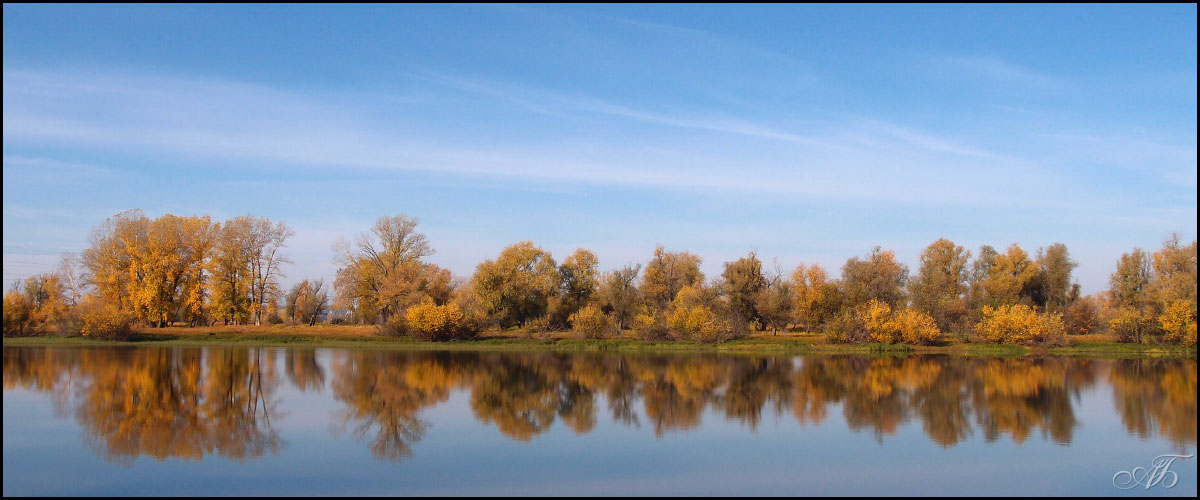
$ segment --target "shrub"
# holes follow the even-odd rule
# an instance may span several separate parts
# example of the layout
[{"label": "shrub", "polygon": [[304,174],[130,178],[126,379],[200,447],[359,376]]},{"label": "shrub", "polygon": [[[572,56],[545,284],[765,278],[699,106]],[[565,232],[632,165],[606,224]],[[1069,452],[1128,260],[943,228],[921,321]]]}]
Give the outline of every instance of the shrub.
[{"label": "shrub", "polygon": [[16,291],[8,291],[3,298],[3,335],[7,337],[14,336],[25,336],[34,334],[34,308],[32,302],[23,294]]},{"label": "shrub", "polygon": [[408,325],[404,314],[393,314],[381,323],[376,326],[379,334],[387,336],[396,337],[408,335]]},{"label": "shrub", "polygon": [[648,311],[636,314],[633,320],[633,328],[639,337],[644,340],[666,340],[669,336],[669,331],[664,317],[658,310],[652,309]]},{"label": "shrub", "polygon": [[596,306],[588,305],[569,315],[568,320],[571,324],[574,331],[583,335],[584,338],[591,339],[596,339],[605,337],[611,329],[609,319]]},{"label": "shrub", "polygon": [[872,299],[852,317],[857,320],[853,322],[845,317],[831,334],[831,342],[855,342],[868,341],[878,343],[894,344],[899,342],[916,345],[928,345],[936,343],[940,338],[941,332],[933,318],[925,313],[910,309],[893,311],[886,303]]},{"label": "shrub", "polygon": [[1152,317],[1135,308],[1123,307],[1115,310],[1109,322],[1109,327],[1116,342],[1135,343],[1142,343],[1143,336],[1151,332],[1154,322]]},{"label": "shrub", "polygon": [[712,309],[704,305],[698,305],[689,307],[678,307],[667,317],[667,325],[685,339],[709,343],[715,343],[724,340],[727,327]]},{"label": "shrub", "polygon": [[982,309],[983,317],[976,327],[988,342],[1026,345],[1041,344],[1052,344],[1056,345],[1065,343],[1063,322],[1060,314],[1039,314],[1034,308],[1024,305],[1005,305],[998,308],[987,306]]},{"label": "shrub", "polygon": [[859,316],[848,310],[839,314],[828,321],[826,325],[826,332],[829,342],[834,343],[858,343],[867,340],[867,332],[865,326]]},{"label": "shrub", "polygon": [[890,306],[872,298],[859,313],[859,318],[864,327],[871,342],[892,344],[899,340],[899,332],[898,325],[893,321]]},{"label": "shrub", "polygon": [[1163,335],[1163,341],[1174,344],[1189,345],[1195,345],[1196,329],[1196,323],[1195,312],[1190,301],[1186,300],[1175,300],[1168,303],[1164,311],[1158,318]]},{"label": "shrub", "polygon": [[138,320],[133,313],[122,310],[117,306],[89,297],[84,299],[80,306],[82,312],[81,319],[80,334],[85,337],[109,340],[127,340],[133,336],[133,328]]},{"label": "shrub", "polygon": [[67,308],[61,312],[53,319],[55,331],[61,336],[79,336],[83,325],[82,308],[78,306]]},{"label": "shrub", "polygon": [[419,304],[408,308],[404,315],[408,335],[422,340],[433,341],[442,341],[454,339],[462,339],[474,337],[478,332],[477,326],[453,303],[441,306],[434,304],[433,300],[428,297]]},{"label": "shrub", "polygon": [[1084,298],[1074,302],[1066,308],[1063,320],[1066,333],[1074,335],[1084,335],[1094,332],[1099,325],[1098,313],[1096,307],[1090,299]]},{"label": "shrub", "polygon": [[552,329],[552,321],[550,315],[545,315],[530,319],[524,324],[524,331],[527,333],[535,333],[550,332]]},{"label": "shrub", "polygon": [[906,309],[896,314],[894,320],[901,339],[904,343],[916,345],[931,345],[940,341],[941,333],[934,319],[928,315],[912,309]]}]

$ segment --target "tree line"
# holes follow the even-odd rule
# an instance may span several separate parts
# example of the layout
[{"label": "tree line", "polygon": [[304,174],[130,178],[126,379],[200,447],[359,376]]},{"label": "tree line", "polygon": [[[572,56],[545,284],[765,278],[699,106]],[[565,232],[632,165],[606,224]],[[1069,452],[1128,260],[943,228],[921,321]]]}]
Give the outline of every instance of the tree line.
[{"label": "tree line", "polygon": [[286,292],[278,286],[288,259],[282,251],[293,232],[285,223],[248,215],[216,223],[206,216],[148,218],[137,210],[118,214],[94,229],[88,247],[77,260],[65,255],[57,271],[21,281],[4,296],[4,335],[24,335],[54,329],[61,333],[106,336],[128,335],[133,325],[307,323],[326,321],[377,325],[381,334],[435,340],[471,338],[488,329],[518,329],[529,333],[570,329],[587,338],[602,338],[630,331],[647,340],[684,339],[715,343],[760,331],[824,332],[832,342],[935,344],[950,336],[966,341],[1053,345],[1064,344],[1064,334],[1110,333],[1119,341],[1196,344],[1196,241],[1185,246],[1175,234],[1152,254],[1136,248],[1119,259],[1108,291],[1083,298],[1071,275],[1077,266],[1064,243],[1054,243],[1031,254],[1014,243],[1001,252],[986,244],[975,253],[944,238],[925,247],[916,273],[880,247],[846,261],[837,280],[818,264],[801,264],[788,274],[776,264],[768,269],[754,251],[724,265],[720,276],[705,277],[700,255],[657,247],[648,262],[601,272],[594,252],[580,248],[561,261],[528,240],[514,244],[478,265],[470,277],[458,277],[428,260],[435,252],[413,218],[403,215],[380,217],[370,231],[333,245],[340,264],[331,292],[322,280],[303,280]]}]

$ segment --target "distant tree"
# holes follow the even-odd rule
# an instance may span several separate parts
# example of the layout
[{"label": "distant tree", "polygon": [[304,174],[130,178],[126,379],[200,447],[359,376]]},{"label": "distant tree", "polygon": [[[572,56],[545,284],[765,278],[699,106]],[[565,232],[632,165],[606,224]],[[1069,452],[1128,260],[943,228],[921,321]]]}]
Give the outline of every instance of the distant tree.
[{"label": "distant tree", "polygon": [[210,311],[213,316],[226,324],[248,322],[251,316],[251,288],[253,287],[250,267],[251,253],[249,238],[251,222],[248,217],[237,217],[219,225],[214,231],[215,239],[213,254],[209,262],[210,273],[209,289]]},{"label": "distant tree", "polygon": [[[144,281],[145,273],[133,265],[133,247],[146,245],[150,220],[139,210],[130,210],[116,215],[106,220],[92,231],[88,248],[84,250],[82,255],[83,265],[87,269],[90,284],[95,287],[100,298],[107,303],[128,311],[135,311],[134,294]],[[138,311],[139,315],[144,316],[144,311]]]},{"label": "distant tree", "polygon": [[552,299],[551,312],[553,322],[560,327],[568,326],[570,316],[591,301],[597,290],[599,282],[598,261],[595,255],[591,251],[581,248],[565,259],[558,269],[559,281],[558,289]]},{"label": "distant tree", "polygon": [[795,294],[792,284],[786,277],[776,261],[772,270],[765,275],[765,286],[759,294],[757,299],[756,308],[766,325],[771,327],[774,334],[778,333],[779,329],[786,329],[790,323],[793,315],[793,309],[795,302]]},{"label": "distant tree", "polygon": [[471,282],[474,291],[487,306],[488,314],[504,325],[525,325],[528,320],[546,315],[550,299],[554,295],[559,283],[558,269],[550,253],[528,241],[524,241],[505,248],[496,260],[486,260],[478,265]]},{"label": "distant tree", "polygon": [[281,265],[292,262],[280,252],[287,239],[294,235],[294,231],[281,221],[273,224],[269,219],[251,216],[246,216],[250,221],[250,231],[247,239],[250,262],[251,295],[252,308],[255,324],[262,324],[267,304],[273,302],[280,293],[278,279],[284,276],[281,270]]},{"label": "distant tree", "polygon": [[920,259],[921,264],[918,273],[909,283],[909,290],[914,310],[930,315],[941,330],[948,330],[965,319],[967,312],[968,271],[967,264],[970,257],[970,252],[943,237],[930,244],[922,253]]},{"label": "distant tree", "polygon": [[129,253],[131,271],[139,277],[132,291],[132,304],[143,318],[159,326],[165,326],[175,319],[182,306],[199,316],[204,303],[203,286],[206,281],[204,267],[212,245],[213,225],[208,217],[183,217],[167,214],[148,222],[144,239],[126,242],[125,250]]},{"label": "distant tree", "polygon": [[1151,256],[1152,269],[1154,274],[1153,281],[1146,290],[1161,311],[1167,309],[1168,305],[1176,301],[1184,301],[1189,303],[1192,309],[1196,310],[1197,294],[1197,245],[1195,241],[1188,245],[1182,245],[1178,234],[1172,234],[1170,238],[1163,243],[1163,247]]},{"label": "distant tree", "polygon": [[1114,306],[1142,309],[1150,302],[1149,291],[1152,277],[1150,261],[1147,255],[1139,248],[1135,248],[1132,252],[1123,254],[1119,259],[1117,269],[1110,277],[1110,282]]},{"label": "distant tree", "polygon": [[661,310],[665,310],[667,306],[675,297],[683,287],[703,284],[704,276],[699,267],[702,261],[699,256],[685,252],[667,253],[660,244],[656,249],[653,256],[644,271],[641,289],[646,300],[653,306]]},{"label": "distant tree", "polygon": [[969,306],[972,322],[978,321],[983,306],[987,305],[996,306],[996,302],[990,297],[986,284],[999,254],[991,245],[982,245],[976,258],[972,263],[968,280]]},{"label": "distant tree", "polygon": [[732,312],[744,321],[757,321],[762,324],[762,318],[757,308],[757,302],[761,293],[766,289],[766,281],[762,272],[762,262],[757,258],[756,253],[752,251],[749,255],[732,262],[725,262],[722,277],[722,291],[728,299]]},{"label": "distant tree", "polygon": [[402,215],[380,217],[369,234],[359,234],[352,243],[340,239],[334,247],[343,264],[335,281],[339,304],[352,303],[358,311],[369,311],[378,315],[377,321],[382,324],[394,315],[430,296],[436,299],[449,300],[449,273],[421,260],[435,253],[424,234],[415,231],[419,220]]},{"label": "distant tree", "polygon": [[630,322],[634,315],[641,300],[641,292],[635,284],[642,266],[638,265],[627,265],[617,270],[606,272],[601,276],[599,289],[597,294],[602,311],[611,315],[619,329],[625,329],[630,327]]},{"label": "distant tree", "polygon": [[1150,293],[1153,276],[1149,256],[1139,248],[1135,248],[1132,252],[1123,254],[1118,261],[1117,269],[1110,277],[1110,295],[1114,311],[1109,322],[1110,329],[1119,341],[1142,343],[1144,336],[1152,332],[1154,320],[1154,306]]},{"label": "distant tree", "polygon": [[68,253],[63,253],[60,257],[59,262],[54,273],[58,276],[62,284],[66,301],[68,305],[73,306],[77,304],[89,291],[87,287],[87,275],[81,263],[80,257],[76,254]]},{"label": "distant tree", "polygon": [[27,296],[15,288],[5,293],[3,300],[3,335],[7,337],[24,336],[33,334],[35,325],[35,308]]},{"label": "distant tree", "polygon": [[816,264],[809,266],[802,264],[795,269],[792,275],[792,286],[794,291],[795,303],[793,313],[796,321],[804,325],[809,331],[813,331],[838,314],[841,307],[841,295],[837,283],[828,280],[825,270],[820,266]]},{"label": "distant tree", "polygon": [[1040,287],[1039,293],[1041,301],[1036,302],[1048,312],[1062,312],[1070,302],[1072,289],[1071,278],[1072,270],[1078,265],[1075,261],[1071,260],[1066,246],[1061,243],[1055,243],[1045,249],[1039,249],[1037,259],[1039,270],[1038,283]]},{"label": "distant tree", "polygon": [[990,305],[1010,305],[1020,303],[1034,305],[1034,295],[1039,288],[1036,279],[1040,270],[1037,263],[1030,259],[1027,253],[1015,243],[1008,247],[1005,253],[996,255],[983,284]]},{"label": "distant tree", "polygon": [[329,297],[322,280],[305,280],[293,286],[286,296],[285,301],[285,313],[292,322],[301,322],[311,326],[315,325],[318,319],[328,311]]},{"label": "distant tree", "polygon": [[842,282],[845,305],[852,308],[868,303],[872,299],[881,301],[894,309],[905,305],[906,301],[904,290],[908,277],[908,267],[896,261],[894,252],[890,250],[882,251],[877,245],[865,259],[851,257],[842,268]]}]

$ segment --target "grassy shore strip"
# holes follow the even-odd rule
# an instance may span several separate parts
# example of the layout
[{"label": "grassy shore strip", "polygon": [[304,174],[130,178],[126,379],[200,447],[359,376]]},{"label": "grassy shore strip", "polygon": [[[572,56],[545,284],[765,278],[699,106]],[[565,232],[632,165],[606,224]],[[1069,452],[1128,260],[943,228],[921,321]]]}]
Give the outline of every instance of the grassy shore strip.
[{"label": "grassy shore strip", "polygon": [[823,335],[793,334],[774,336],[763,334],[719,344],[709,344],[686,341],[646,341],[634,338],[594,339],[577,339],[559,334],[545,338],[536,338],[500,333],[468,341],[428,342],[405,338],[393,338],[374,335],[368,331],[304,330],[294,332],[278,329],[244,329],[236,331],[216,331],[192,328],[185,331],[155,330],[139,332],[131,341],[105,341],[78,337],[46,336],[3,339],[4,346],[195,346],[212,345],[235,346],[286,346],[424,350],[476,350],[485,351],[508,350],[601,351],[622,352],[711,352],[731,354],[852,354],[875,355],[946,354],[997,357],[1048,355],[1109,358],[1133,358],[1156,357],[1196,358],[1196,347],[1123,344],[1094,338],[1074,339],[1070,347],[1042,348],[1005,345],[951,342],[938,346],[922,346],[871,344],[828,344]]}]

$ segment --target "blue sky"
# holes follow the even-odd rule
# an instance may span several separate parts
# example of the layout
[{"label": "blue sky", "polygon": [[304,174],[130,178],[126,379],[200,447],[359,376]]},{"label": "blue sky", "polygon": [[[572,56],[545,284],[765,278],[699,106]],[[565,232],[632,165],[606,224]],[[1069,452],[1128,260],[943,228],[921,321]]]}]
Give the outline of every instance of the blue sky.
[{"label": "blue sky", "polygon": [[333,278],[333,241],[367,230],[380,214],[414,215],[438,252],[431,260],[464,276],[510,243],[530,239],[561,259],[579,246],[594,250],[605,269],[648,260],[656,244],[700,254],[708,275],[751,250],[786,270],[813,261],[837,272],[845,260],[881,244],[916,271],[920,250],[941,236],[972,249],[1017,243],[1030,252],[1058,241],[1069,245],[1085,294],[1105,289],[1118,256],[1134,247],[1156,248],[1172,231],[1196,239],[1197,6],[578,6],[75,6],[6,4],[3,8],[3,251],[5,283],[50,268],[61,251],[81,251],[92,227],[119,211],[138,207],[148,214],[209,214],[218,219],[249,213],[285,221],[295,229],[285,284],[311,277]]}]

